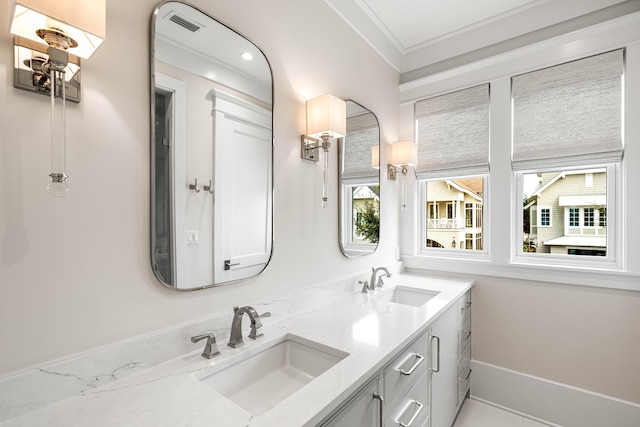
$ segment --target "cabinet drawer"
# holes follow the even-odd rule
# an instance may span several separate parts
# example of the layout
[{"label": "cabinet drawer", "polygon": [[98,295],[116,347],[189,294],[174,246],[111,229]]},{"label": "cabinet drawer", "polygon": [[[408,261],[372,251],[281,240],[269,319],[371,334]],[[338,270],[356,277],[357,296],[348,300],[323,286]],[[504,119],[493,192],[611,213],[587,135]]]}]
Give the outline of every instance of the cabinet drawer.
[{"label": "cabinet drawer", "polygon": [[409,426],[410,427],[420,427],[428,424],[429,412],[429,387],[428,374],[423,374],[416,382],[407,393],[386,411],[384,426],[389,427]]},{"label": "cabinet drawer", "polygon": [[398,393],[408,384],[416,378],[420,377],[423,373],[427,371],[428,363],[429,339],[429,334],[425,333],[413,344],[399,355],[390,365],[385,368],[383,373],[384,385],[384,396],[387,403],[391,403]]}]

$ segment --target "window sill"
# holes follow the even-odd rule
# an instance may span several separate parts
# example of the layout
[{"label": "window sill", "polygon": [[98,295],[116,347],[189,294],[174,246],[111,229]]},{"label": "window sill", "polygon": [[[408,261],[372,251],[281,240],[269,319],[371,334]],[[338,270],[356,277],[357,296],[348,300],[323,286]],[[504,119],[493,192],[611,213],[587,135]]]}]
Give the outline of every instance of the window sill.
[{"label": "window sill", "polygon": [[625,290],[640,291],[640,274],[612,270],[566,267],[545,266],[517,263],[503,263],[482,259],[465,259],[430,256],[413,256],[403,255],[402,259],[406,268],[411,269],[423,269],[442,272],[487,276],[573,285]]}]

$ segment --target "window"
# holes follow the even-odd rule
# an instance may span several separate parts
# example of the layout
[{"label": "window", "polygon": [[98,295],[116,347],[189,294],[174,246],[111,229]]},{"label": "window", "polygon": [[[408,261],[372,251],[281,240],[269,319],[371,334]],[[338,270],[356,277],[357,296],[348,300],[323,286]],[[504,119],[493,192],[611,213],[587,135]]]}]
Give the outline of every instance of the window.
[{"label": "window", "polygon": [[428,205],[429,219],[434,220],[438,218],[438,204],[436,203],[428,203]]},{"label": "window", "polygon": [[551,208],[540,208],[539,221],[539,226],[542,227],[547,227],[551,226]]},{"label": "window", "polygon": [[583,209],[584,223],[584,227],[594,227],[595,223],[595,209],[593,208],[585,208]]},{"label": "window", "polygon": [[[611,224],[607,225],[607,210],[615,209],[617,175],[623,151],[622,138],[622,110],[623,50],[617,50],[521,75],[512,78],[512,164],[523,209],[517,214],[521,225],[518,235],[523,243],[516,243],[516,260],[554,263],[561,265],[592,257],[604,258],[603,262],[616,262],[615,239]],[[529,227],[529,234],[525,223],[535,214],[538,218],[538,228]],[[585,261],[582,265],[591,267],[592,263]]]},{"label": "window", "polygon": [[[482,235],[483,198],[485,179],[478,177],[446,180],[425,181],[421,183],[421,197],[424,202],[424,215],[423,236],[424,248],[483,250]],[[446,216],[439,217],[434,207],[440,204],[446,205]]]},{"label": "window", "polygon": [[[485,84],[423,100],[417,102],[415,108],[418,149],[418,163],[416,170],[420,187],[421,211],[420,249],[424,254],[431,251],[456,250],[460,253],[483,250],[482,237],[484,197],[489,158],[489,85]],[[442,212],[438,212],[437,206],[441,206]]]},{"label": "window", "polygon": [[577,208],[570,208],[569,211],[569,227],[579,227],[580,224],[579,219],[579,209]]}]

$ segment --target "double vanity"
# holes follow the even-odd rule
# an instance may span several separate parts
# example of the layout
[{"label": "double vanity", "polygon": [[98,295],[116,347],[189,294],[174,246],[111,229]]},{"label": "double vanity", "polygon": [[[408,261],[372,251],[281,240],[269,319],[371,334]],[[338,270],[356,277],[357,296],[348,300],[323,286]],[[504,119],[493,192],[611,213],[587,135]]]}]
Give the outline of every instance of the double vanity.
[{"label": "double vanity", "polygon": [[[470,350],[470,292],[473,282],[403,273],[385,279],[383,287],[365,286],[352,277],[341,287],[318,285],[313,291],[314,295],[289,314],[280,306],[282,299],[238,309],[234,320],[240,319],[244,344],[233,349],[229,344],[230,321],[224,335],[198,342],[195,350],[134,374],[8,421],[7,426],[34,425],[44,420],[50,425],[121,425],[317,426],[450,426],[468,390]],[[211,344],[221,352],[209,359],[202,354],[213,353]],[[273,314],[265,318],[266,310]]]}]

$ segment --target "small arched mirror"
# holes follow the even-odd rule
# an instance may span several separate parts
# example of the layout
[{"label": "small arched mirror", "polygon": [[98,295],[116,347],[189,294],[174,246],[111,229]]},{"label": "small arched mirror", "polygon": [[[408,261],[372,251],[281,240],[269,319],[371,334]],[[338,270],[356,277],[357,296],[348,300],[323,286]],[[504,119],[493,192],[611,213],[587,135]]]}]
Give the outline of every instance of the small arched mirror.
[{"label": "small arched mirror", "polygon": [[348,257],[355,257],[372,253],[377,249],[379,238],[380,212],[380,178],[379,157],[380,137],[379,124],[375,115],[365,107],[351,100],[346,100],[347,120],[346,133],[339,146],[339,154],[340,174],[339,178],[340,194],[340,246],[344,255]]},{"label": "small arched mirror", "polygon": [[273,90],[271,69],[264,55],[251,41],[199,10],[181,1],[167,1],[158,6],[152,17],[151,102],[152,107],[151,176],[152,267],[158,279],[168,287],[181,290],[199,289],[255,276],[265,269],[270,259],[272,247],[272,161],[273,150],[272,125]]}]

